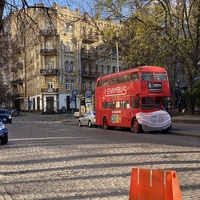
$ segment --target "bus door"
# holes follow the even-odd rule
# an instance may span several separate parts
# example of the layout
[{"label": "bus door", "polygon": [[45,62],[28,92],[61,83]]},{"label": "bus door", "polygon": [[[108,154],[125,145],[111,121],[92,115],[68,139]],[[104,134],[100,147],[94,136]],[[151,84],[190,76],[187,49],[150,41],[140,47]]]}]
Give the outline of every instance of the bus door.
[{"label": "bus door", "polygon": [[132,118],[136,116],[136,113],[140,111],[140,95],[138,94],[135,96],[130,97],[130,112],[132,113],[130,113]]},{"label": "bus door", "polygon": [[129,126],[131,122],[129,121],[131,121],[130,116],[130,101],[128,100],[123,100],[121,101],[122,115],[122,125],[123,127],[127,127]]}]

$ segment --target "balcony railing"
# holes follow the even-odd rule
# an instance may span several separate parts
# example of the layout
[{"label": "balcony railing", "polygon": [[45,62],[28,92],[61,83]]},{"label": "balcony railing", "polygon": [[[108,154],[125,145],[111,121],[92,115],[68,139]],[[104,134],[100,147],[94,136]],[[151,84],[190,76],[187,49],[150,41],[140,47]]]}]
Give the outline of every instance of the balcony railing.
[{"label": "balcony railing", "polygon": [[88,78],[95,78],[99,77],[100,73],[98,72],[87,71],[83,71],[82,74],[83,77]]},{"label": "balcony railing", "polygon": [[53,93],[54,91],[54,93],[59,91],[59,89],[57,88],[42,88],[41,91],[41,93]]},{"label": "balcony railing", "polygon": [[43,76],[50,75],[56,75],[60,72],[59,71],[58,69],[40,69],[40,74],[45,75]]},{"label": "balcony railing", "polygon": [[93,42],[98,42],[99,41],[99,37],[97,36],[87,35],[83,35],[82,38],[82,42],[88,44],[95,43]]},{"label": "balcony railing", "polygon": [[57,51],[54,47],[54,49],[40,49],[40,54],[43,55],[57,55]]},{"label": "balcony railing", "polygon": [[92,59],[96,59],[97,57],[97,53],[95,52],[90,51],[88,52],[84,52],[84,50],[81,54],[81,58],[83,59],[87,59],[91,60]]},{"label": "balcony railing", "polygon": [[18,84],[22,84],[24,80],[23,78],[18,78],[18,79],[11,81],[11,83],[13,86]]},{"label": "balcony railing", "polygon": [[39,34],[42,36],[56,35],[56,30],[52,29],[47,29],[45,30],[39,30]]}]

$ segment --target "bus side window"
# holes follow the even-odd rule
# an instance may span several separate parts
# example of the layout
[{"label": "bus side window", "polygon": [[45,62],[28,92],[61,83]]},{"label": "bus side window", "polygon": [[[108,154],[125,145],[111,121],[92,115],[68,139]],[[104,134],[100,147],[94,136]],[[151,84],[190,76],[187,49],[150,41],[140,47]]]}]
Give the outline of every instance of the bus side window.
[{"label": "bus side window", "polygon": [[123,81],[124,82],[129,82],[130,78],[129,79],[129,75],[125,75]]},{"label": "bus side window", "polygon": [[138,95],[136,95],[135,102],[135,108],[140,108],[140,96]]},{"label": "bus side window", "polygon": [[130,75],[130,81],[135,82],[133,81],[138,81],[138,73],[137,72]]},{"label": "bus side window", "polygon": [[111,85],[115,84],[115,79],[113,78],[112,77],[109,81],[110,86]]},{"label": "bus side window", "polygon": [[97,87],[101,87],[102,85],[102,81],[100,80],[98,80],[97,85]]},{"label": "bus side window", "polygon": [[128,101],[123,101],[123,108],[128,108]]},{"label": "bus side window", "polygon": [[121,108],[121,101],[119,99],[117,102],[116,100],[115,107],[117,108]]},{"label": "bus side window", "polygon": [[131,107],[134,108],[135,106],[135,101],[134,97],[131,97],[131,102],[130,100],[131,104]]},{"label": "bus side window", "polygon": [[103,109],[107,109],[108,107],[108,102],[102,102],[102,107]]},{"label": "bus side window", "polygon": [[103,85],[106,86],[108,85],[108,80],[107,79],[103,81]]},{"label": "bus side window", "polygon": [[115,109],[115,105],[114,102],[109,102],[109,108],[113,109],[114,107]]}]

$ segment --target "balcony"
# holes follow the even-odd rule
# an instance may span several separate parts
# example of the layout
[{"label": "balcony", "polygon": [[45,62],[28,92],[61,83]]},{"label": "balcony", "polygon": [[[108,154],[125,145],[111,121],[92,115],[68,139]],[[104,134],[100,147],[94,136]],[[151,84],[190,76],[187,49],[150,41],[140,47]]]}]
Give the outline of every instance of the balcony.
[{"label": "balcony", "polygon": [[87,71],[83,71],[82,73],[82,77],[87,78],[95,78],[99,77],[99,73],[97,72]]},{"label": "balcony", "polygon": [[42,88],[41,91],[41,93],[56,93],[54,92],[58,93],[59,89],[57,88]]},{"label": "balcony", "polygon": [[82,59],[93,60],[97,58],[97,53],[95,52],[90,51],[88,52],[84,52],[84,50],[81,54],[81,57]]},{"label": "balcony", "polygon": [[22,78],[18,78],[18,79],[11,81],[11,83],[14,87],[15,86],[18,84],[23,84],[24,79]]},{"label": "balcony", "polygon": [[59,71],[58,69],[40,69],[40,74],[45,75],[43,76],[54,75],[58,75]]},{"label": "balcony", "polygon": [[56,30],[52,29],[48,29],[44,30],[39,30],[39,35],[42,36],[47,36],[56,35]]},{"label": "balcony", "polygon": [[82,38],[82,42],[86,44],[93,44],[91,43],[98,42],[99,41],[99,37],[97,36],[87,35],[83,35]]},{"label": "balcony", "polygon": [[54,49],[40,49],[40,54],[45,56],[46,55],[57,55],[57,51],[54,47]]}]

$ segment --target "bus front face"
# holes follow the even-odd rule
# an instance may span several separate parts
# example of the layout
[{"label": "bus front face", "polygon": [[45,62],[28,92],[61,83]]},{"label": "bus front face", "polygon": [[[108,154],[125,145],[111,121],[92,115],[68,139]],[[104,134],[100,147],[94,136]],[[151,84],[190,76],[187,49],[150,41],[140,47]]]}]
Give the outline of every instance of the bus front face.
[{"label": "bus front face", "polygon": [[170,89],[167,74],[163,68],[163,71],[159,72],[142,72],[141,75],[141,93],[142,105],[142,109],[147,110],[152,108],[153,110],[155,109],[156,110],[160,108],[162,108],[162,104],[163,98],[170,97]]}]

